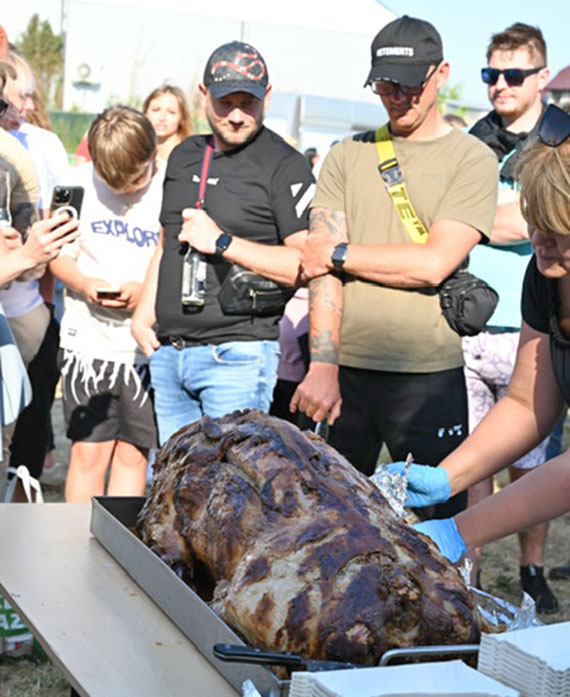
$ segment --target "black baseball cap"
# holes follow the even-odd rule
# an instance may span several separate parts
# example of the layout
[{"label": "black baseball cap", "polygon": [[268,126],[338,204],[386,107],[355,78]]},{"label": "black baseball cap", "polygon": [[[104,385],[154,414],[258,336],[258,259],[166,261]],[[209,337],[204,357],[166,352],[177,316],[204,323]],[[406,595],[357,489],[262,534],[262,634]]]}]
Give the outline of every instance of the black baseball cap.
[{"label": "black baseball cap", "polygon": [[214,98],[220,98],[234,92],[247,92],[262,100],[265,95],[268,83],[268,73],[266,64],[263,58],[255,48],[248,44],[238,41],[233,41],[217,48],[209,58],[205,69],[203,82]]},{"label": "black baseball cap", "polygon": [[387,80],[408,86],[417,85],[423,81],[430,66],[439,63],[443,60],[443,49],[440,35],[433,25],[426,21],[404,15],[388,24],[377,34],[371,45],[371,54],[372,66],[364,86],[378,80]]}]

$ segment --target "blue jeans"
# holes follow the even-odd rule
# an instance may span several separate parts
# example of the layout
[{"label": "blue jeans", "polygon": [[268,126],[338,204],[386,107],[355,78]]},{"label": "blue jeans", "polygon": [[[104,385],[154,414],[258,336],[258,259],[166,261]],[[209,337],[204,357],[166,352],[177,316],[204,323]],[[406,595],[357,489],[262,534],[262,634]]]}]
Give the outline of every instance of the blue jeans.
[{"label": "blue jeans", "polygon": [[279,355],[279,345],[277,341],[237,341],[216,345],[198,346],[177,350],[174,346],[164,345],[152,354],[150,360],[151,377],[160,445],[164,444],[175,431],[199,419],[206,414],[213,417],[219,417],[238,409],[253,408],[268,412],[276,380]]}]

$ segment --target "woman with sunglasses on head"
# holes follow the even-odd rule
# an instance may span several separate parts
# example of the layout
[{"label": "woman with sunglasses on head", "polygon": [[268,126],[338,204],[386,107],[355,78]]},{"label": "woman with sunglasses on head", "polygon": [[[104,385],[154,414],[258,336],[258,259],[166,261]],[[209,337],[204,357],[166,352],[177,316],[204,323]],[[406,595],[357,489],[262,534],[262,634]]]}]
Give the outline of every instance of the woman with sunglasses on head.
[{"label": "woman with sunglasses on head", "polygon": [[[528,266],[523,287],[522,306],[523,321],[515,368],[506,396],[496,404],[469,437],[436,468],[412,465],[409,478],[407,505],[421,507],[436,504],[506,467],[539,443],[551,430],[570,401],[570,115],[551,105],[540,121],[537,140],[522,153],[518,169],[518,179],[521,185],[521,208],[528,225],[535,253]],[[448,558],[455,562],[469,550],[515,532],[554,518],[570,510],[570,451],[566,451],[492,496],[452,518],[422,522],[415,527],[433,539]],[[392,472],[403,470],[402,463],[389,466]]]}]

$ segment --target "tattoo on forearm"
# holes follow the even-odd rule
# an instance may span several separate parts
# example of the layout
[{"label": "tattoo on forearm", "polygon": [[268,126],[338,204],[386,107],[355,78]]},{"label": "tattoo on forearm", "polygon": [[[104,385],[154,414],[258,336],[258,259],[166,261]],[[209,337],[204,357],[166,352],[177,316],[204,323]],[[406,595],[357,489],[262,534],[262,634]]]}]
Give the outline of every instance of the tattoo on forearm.
[{"label": "tattoo on forearm", "polygon": [[[310,331],[310,340],[311,360],[338,365],[339,339],[342,310],[342,283],[330,275],[315,279],[310,284],[310,315],[312,319]],[[320,328],[319,324],[321,319],[325,319],[326,326]]]},{"label": "tattoo on forearm", "polygon": [[327,232],[332,241],[339,242],[348,241],[346,218],[344,213],[342,212],[326,208],[320,208],[318,207],[311,210],[309,228],[310,233],[320,233]]}]

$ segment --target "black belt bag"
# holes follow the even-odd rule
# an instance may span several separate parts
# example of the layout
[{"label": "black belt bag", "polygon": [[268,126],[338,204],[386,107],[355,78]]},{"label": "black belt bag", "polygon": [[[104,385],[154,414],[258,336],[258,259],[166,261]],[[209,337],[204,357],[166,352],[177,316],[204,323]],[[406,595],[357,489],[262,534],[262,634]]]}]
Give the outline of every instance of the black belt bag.
[{"label": "black belt bag", "polygon": [[465,270],[458,270],[444,281],[439,288],[440,305],[442,312],[450,327],[461,336],[473,336],[478,334],[485,326],[492,315],[498,303],[499,297],[498,293],[483,280]]},{"label": "black belt bag", "polygon": [[294,295],[296,288],[291,286],[284,286],[251,271],[235,263],[232,263],[223,281],[218,297],[222,311],[227,315],[236,315],[264,317],[281,315],[289,299]]}]

